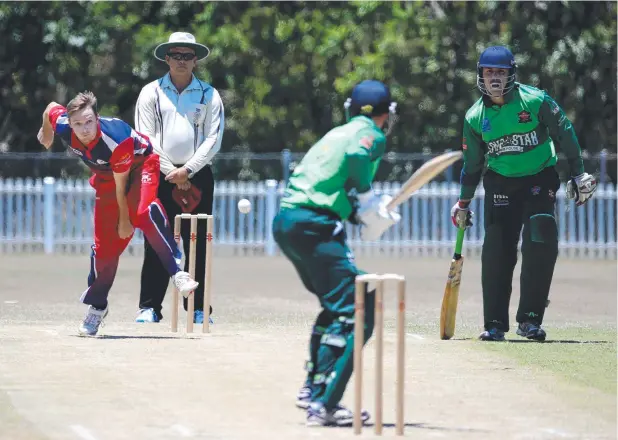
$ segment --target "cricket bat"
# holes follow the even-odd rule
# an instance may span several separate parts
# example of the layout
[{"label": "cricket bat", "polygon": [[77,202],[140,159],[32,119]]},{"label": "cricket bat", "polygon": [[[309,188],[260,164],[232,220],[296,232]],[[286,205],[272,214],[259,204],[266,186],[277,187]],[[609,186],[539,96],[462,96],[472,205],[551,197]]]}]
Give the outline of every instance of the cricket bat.
[{"label": "cricket bat", "polygon": [[450,267],[441,307],[440,326],[440,339],[445,340],[451,339],[455,332],[456,316],[457,311],[459,290],[464,259],[461,254],[465,232],[465,229],[459,229],[457,236],[453,258]]},{"label": "cricket bat", "polygon": [[407,200],[419,189],[454,163],[463,157],[462,151],[454,151],[437,156],[422,165],[402,186],[398,193],[394,195],[392,199],[387,206],[390,211]]}]

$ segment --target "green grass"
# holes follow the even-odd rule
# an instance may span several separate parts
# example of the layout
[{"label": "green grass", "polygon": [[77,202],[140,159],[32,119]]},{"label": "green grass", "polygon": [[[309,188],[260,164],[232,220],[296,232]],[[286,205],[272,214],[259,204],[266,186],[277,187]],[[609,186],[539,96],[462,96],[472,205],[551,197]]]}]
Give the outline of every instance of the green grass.
[{"label": "green grass", "polygon": [[548,339],[547,343],[541,343],[528,341],[510,332],[505,336],[513,342],[499,343],[493,343],[479,342],[474,345],[495,353],[516,359],[520,364],[548,370],[555,373],[565,379],[570,383],[575,383],[615,395],[617,391],[617,338],[615,329],[568,328],[569,329],[553,329],[548,332]]}]

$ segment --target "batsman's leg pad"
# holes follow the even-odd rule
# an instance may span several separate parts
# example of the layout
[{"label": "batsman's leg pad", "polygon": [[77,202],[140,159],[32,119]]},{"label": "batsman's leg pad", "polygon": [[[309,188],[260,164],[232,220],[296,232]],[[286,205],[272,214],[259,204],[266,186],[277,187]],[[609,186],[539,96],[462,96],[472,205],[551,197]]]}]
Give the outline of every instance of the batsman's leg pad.
[{"label": "batsman's leg pad", "polygon": [[306,386],[311,386],[317,365],[318,354],[321,338],[326,332],[328,327],[332,321],[332,317],[328,311],[322,310],[318,316],[312,330],[309,349],[310,354],[310,358],[307,362],[305,367],[307,372]]},{"label": "batsman's leg pad", "polygon": [[555,218],[551,214],[542,213],[531,216],[524,229],[522,248],[522,266],[520,283],[521,291],[519,306],[516,318],[518,322],[530,322],[540,325],[543,319],[558,253],[558,236]]},{"label": "batsman's leg pad", "polygon": [[[336,355],[332,364],[323,364],[328,366],[328,370],[321,370],[322,366],[322,353],[326,352],[328,345],[324,344],[320,346],[320,372],[324,371],[325,388],[323,392],[313,396],[318,400],[325,404],[328,409],[334,408],[340,401],[351,376],[353,368],[353,362],[354,340],[356,336],[354,333],[354,319],[350,318],[343,318],[341,327],[345,329],[345,344],[342,344],[338,337],[336,341],[337,347],[332,347],[332,353]],[[374,327],[375,296],[373,292],[365,295],[365,310],[364,343],[366,343],[372,335]]]}]

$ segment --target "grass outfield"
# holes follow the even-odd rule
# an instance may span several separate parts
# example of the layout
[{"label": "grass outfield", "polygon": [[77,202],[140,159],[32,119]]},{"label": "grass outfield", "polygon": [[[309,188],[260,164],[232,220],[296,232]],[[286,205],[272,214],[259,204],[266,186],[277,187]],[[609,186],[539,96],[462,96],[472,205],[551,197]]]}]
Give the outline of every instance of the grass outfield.
[{"label": "grass outfield", "polygon": [[594,388],[606,393],[615,395],[617,391],[617,337],[615,329],[569,328],[557,329],[553,328],[548,331],[548,340],[544,343],[528,341],[509,332],[506,337],[513,339],[503,343],[489,343],[479,341],[475,346],[491,352],[513,358],[522,365],[548,370],[572,383]]}]

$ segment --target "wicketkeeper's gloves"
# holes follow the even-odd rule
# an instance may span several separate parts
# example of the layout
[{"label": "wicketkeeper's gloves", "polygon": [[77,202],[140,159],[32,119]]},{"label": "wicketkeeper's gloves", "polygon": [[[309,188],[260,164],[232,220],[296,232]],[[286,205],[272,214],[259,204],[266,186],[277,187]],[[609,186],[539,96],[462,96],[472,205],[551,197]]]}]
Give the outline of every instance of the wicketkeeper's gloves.
[{"label": "wicketkeeper's gloves", "polygon": [[597,182],[594,176],[587,173],[583,173],[575,177],[572,177],[568,182],[566,186],[566,197],[569,199],[575,200],[577,206],[581,206],[589,199],[590,199],[597,188]]}]

